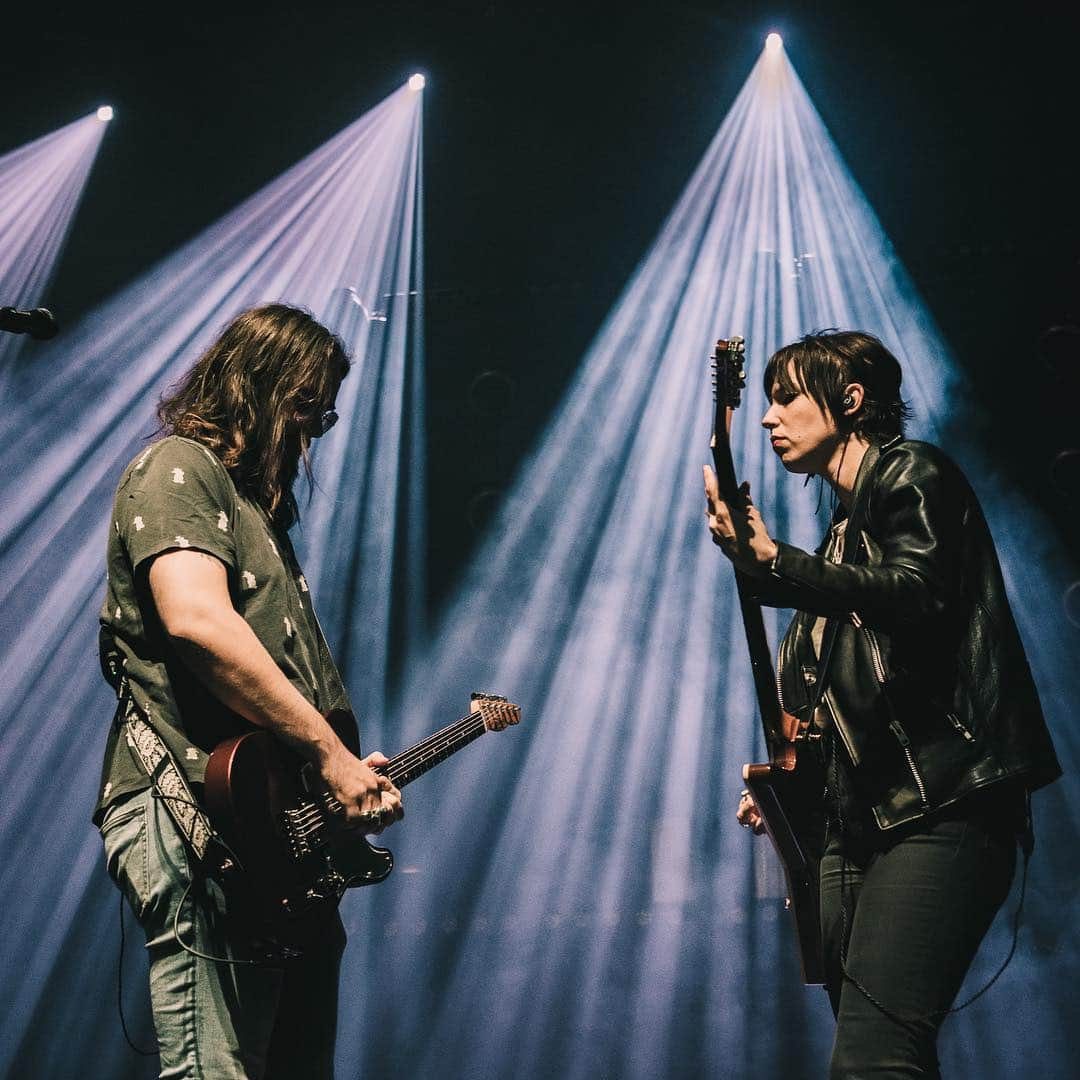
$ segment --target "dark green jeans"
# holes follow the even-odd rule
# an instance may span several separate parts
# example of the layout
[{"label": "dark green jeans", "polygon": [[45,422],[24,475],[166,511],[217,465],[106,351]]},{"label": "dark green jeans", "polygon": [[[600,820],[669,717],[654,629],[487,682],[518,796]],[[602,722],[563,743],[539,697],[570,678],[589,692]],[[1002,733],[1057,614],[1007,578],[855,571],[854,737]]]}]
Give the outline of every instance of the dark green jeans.
[{"label": "dark green jeans", "polygon": [[[829,995],[837,1023],[829,1080],[882,1080],[886,1078],[939,1078],[936,1038],[945,1012],[953,1002],[982,939],[1009,892],[1015,870],[1016,842],[1011,827],[982,814],[927,822],[922,829],[881,850],[861,850],[834,835],[827,844],[821,867],[822,929]],[[842,965],[841,950],[846,942],[846,959]],[[877,1001],[872,1002],[853,979]]]}]

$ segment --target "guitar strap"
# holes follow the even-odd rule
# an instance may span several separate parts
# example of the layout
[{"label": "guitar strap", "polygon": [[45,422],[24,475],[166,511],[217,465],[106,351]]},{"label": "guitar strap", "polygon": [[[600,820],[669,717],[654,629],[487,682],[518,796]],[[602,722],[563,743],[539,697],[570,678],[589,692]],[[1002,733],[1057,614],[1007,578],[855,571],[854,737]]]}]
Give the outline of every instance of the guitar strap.
[{"label": "guitar strap", "polygon": [[118,704],[114,722],[123,726],[126,741],[131,753],[149,779],[156,796],[161,799],[178,830],[187,841],[200,863],[204,863],[216,834],[209,820],[196,799],[181,769],[164,741],[154,729],[147,714],[133,698],[129,681],[121,666],[114,662],[109,665],[118,687]]},{"label": "guitar strap", "polygon": [[[876,471],[883,450],[892,446],[899,439],[894,439],[880,447],[872,444],[867,450],[860,468],[856,484],[857,493],[845,532],[841,563],[850,563],[854,561],[866,516],[872,474]],[[811,724],[827,688],[827,680],[834,647],[841,619],[837,617],[830,617],[827,621],[823,632],[815,685],[815,692],[808,715]],[[863,483],[857,482],[865,476]]]}]

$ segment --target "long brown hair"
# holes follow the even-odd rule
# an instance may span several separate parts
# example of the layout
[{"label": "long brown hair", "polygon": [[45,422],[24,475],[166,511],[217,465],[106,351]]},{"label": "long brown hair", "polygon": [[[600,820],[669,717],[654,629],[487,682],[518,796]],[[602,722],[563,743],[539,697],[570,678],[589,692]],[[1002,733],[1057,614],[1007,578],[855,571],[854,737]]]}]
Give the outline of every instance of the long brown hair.
[{"label": "long brown hair", "polygon": [[301,457],[310,483],[311,475],[308,446],[323,411],[331,407],[339,384],[351,366],[341,341],[306,311],[282,304],[273,304],[245,311],[236,317],[175,387],[172,394],[161,398],[157,412],[162,431],[200,441],[223,462],[239,492],[260,504],[278,527],[288,528],[299,516],[293,490]]}]

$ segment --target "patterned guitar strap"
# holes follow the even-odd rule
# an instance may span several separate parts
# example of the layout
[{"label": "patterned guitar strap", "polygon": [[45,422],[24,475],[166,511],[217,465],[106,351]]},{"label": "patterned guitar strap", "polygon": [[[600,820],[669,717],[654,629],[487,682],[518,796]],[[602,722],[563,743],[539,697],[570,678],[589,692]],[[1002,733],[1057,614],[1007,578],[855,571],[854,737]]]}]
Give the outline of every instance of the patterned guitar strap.
[{"label": "patterned guitar strap", "polygon": [[191,848],[200,864],[205,864],[213,841],[217,839],[215,830],[193,794],[183,773],[170,750],[149,721],[148,716],[133,698],[129,681],[118,657],[109,657],[109,667],[118,691],[118,704],[114,722],[123,725],[126,742],[133,756],[150,780],[156,796],[161,799],[174,823]]}]

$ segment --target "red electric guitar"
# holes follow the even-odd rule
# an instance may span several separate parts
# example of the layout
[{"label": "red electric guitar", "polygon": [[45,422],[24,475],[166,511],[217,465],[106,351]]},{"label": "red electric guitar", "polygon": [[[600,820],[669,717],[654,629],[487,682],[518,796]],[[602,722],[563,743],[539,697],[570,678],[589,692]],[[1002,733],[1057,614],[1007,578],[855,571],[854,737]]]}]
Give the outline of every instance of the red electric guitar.
[{"label": "red electric guitar", "polygon": [[[205,775],[205,803],[210,819],[222,840],[226,855],[219,860],[219,875],[230,892],[230,907],[238,911],[258,950],[278,958],[299,955],[348,888],[382,882],[394,867],[390,850],[374,846],[358,830],[346,827],[344,809],[321,782],[312,764],[304,762],[269,732],[257,730],[226,740],[211,752]],[[375,769],[400,789],[487,731],[499,731],[520,721],[519,707],[496,695],[474,694],[470,706],[474,711],[399,754]],[[340,731],[339,720],[350,718],[331,714],[326,719]]]},{"label": "red electric guitar", "polygon": [[[793,913],[804,983],[821,984],[824,980],[818,896],[818,863],[800,837],[799,826],[804,819],[806,775],[795,773],[806,734],[796,718],[782,709],[760,606],[753,598],[752,585],[745,576],[736,571],[738,595],[749,652],[757,701],[770,761],[745,764],[742,778],[751,794],[782,865],[788,890],[788,907]],[[730,432],[734,410],[739,406],[745,382],[743,338],[737,336],[717,341],[713,357],[715,408],[711,448],[720,493],[727,502],[736,506],[742,499],[731,453]]]}]

